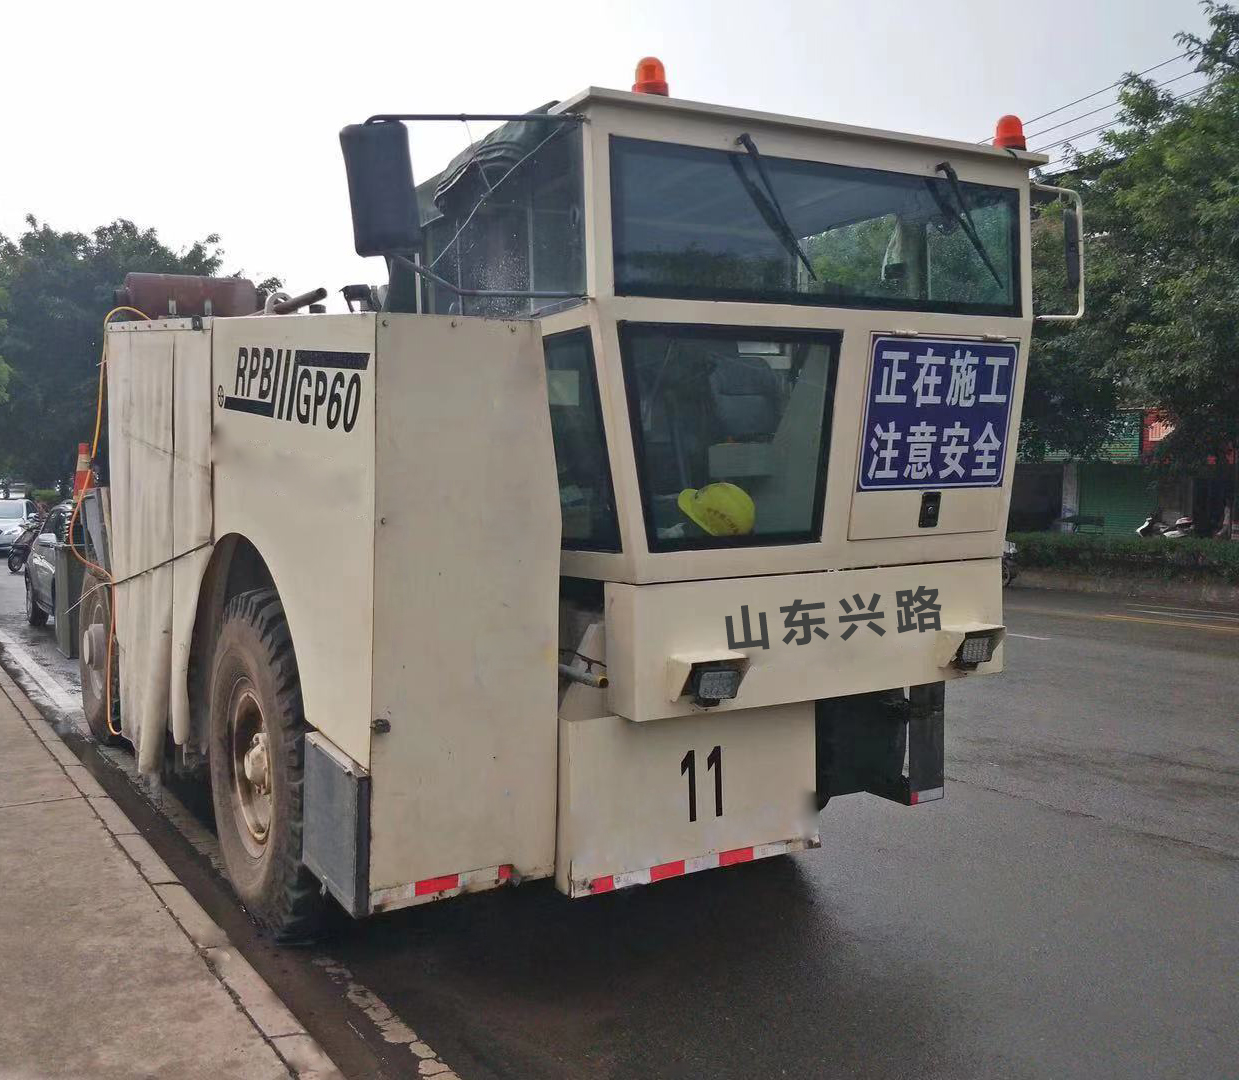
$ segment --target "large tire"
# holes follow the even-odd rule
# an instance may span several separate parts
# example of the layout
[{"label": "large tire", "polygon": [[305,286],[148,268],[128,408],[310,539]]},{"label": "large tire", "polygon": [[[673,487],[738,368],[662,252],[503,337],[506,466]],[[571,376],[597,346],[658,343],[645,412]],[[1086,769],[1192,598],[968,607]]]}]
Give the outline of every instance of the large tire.
[{"label": "large tire", "polygon": [[7,566],[10,572],[14,574],[20,573],[24,567],[26,559],[26,550],[14,547],[10,549],[7,558]]},{"label": "large tire", "polygon": [[[121,735],[121,720],[118,649],[113,641],[109,661],[108,640],[112,630],[110,587],[92,572],[86,572],[83,579],[82,598],[79,609],[79,669],[85,718],[89,729],[95,740],[104,745],[117,745],[123,741]],[[105,692],[107,685],[106,679],[111,681],[110,695]],[[110,699],[111,729],[108,723]]]},{"label": "large tire", "polygon": [[282,605],[274,588],[242,593],[228,602],[212,659],[207,690],[210,715],[209,765],[217,830],[225,868],[237,894],[258,923],[283,940],[306,940],[318,934],[326,908],[319,884],[301,862],[305,722],[296,660]]},{"label": "large tire", "polygon": [[46,625],[50,614],[40,607],[34,595],[32,583],[28,569],[25,578],[25,610],[28,623],[34,627],[42,627]]}]

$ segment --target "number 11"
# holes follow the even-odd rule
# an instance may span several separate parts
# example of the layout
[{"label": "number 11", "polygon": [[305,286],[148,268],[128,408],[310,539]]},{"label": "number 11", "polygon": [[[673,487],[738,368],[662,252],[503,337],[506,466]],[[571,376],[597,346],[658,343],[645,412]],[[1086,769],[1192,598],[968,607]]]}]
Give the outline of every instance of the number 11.
[{"label": "number 11", "polygon": [[[687,775],[688,789],[689,821],[694,823],[697,819],[697,804],[695,758],[695,750],[689,750],[683,757],[680,770],[682,775]],[[722,746],[716,745],[707,757],[707,771],[713,771],[715,792],[715,817],[721,817],[723,813],[722,774]]]}]

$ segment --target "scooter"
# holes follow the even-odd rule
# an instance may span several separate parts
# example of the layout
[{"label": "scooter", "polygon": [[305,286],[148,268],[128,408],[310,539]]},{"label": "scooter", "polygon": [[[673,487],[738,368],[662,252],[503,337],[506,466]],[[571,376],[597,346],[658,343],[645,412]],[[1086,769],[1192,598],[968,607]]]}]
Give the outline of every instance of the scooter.
[{"label": "scooter", "polygon": [[1002,585],[1008,587],[1018,574],[1018,565],[1016,561],[1017,547],[1012,541],[1004,541],[1001,563]]},{"label": "scooter", "polygon": [[1136,529],[1136,534],[1143,538],[1152,538],[1179,539],[1192,536],[1194,532],[1194,520],[1189,516],[1178,517],[1173,525],[1168,525],[1156,519],[1154,515],[1149,515],[1143,524]]},{"label": "scooter", "polygon": [[42,524],[42,519],[30,519],[23,531],[13,543],[7,557],[7,565],[10,572],[14,574],[21,573],[33,544],[35,538],[39,535]]}]

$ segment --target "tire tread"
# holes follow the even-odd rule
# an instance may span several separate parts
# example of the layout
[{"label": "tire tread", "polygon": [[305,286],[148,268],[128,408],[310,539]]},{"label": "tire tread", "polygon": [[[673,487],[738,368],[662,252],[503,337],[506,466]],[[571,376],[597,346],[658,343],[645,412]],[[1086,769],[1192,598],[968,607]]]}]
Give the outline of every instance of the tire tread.
[{"label": "tire tread", "polygon": [[297,662],[282,603],[274,587],[242,592],[228,601],[223,611],[223,626],[233,620],[244,620],[255,630],[266,651],[266,660],[273,674],[277,709],[268,722],[282,724],[293,737],[279,740],[284,749],[284,766],[291,807],[289,818],[290,844],[281,851],[296,853],[293,859],[286,858],[275,874],[279,885],[276,895],[269,897],[266,911],[250,913],[282,941],[308,940],[316,936],[321,927],[326,907],[320,884],[300,861],[303,825],[304,737],[311,729],[305,721]]}]

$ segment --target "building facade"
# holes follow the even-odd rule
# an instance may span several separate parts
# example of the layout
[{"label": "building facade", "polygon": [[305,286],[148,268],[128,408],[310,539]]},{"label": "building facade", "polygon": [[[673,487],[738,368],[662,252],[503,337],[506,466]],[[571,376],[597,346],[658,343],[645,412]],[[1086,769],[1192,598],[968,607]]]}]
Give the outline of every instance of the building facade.
[{"label": "building facade", "polygon": [[1170,474],[1154,465],[1157,446],[1174,427],[1155,410],[1142,409],[1121,411],[1112,436],[1095,459],[1085,462],[1073,461],[1065,453],[1051,453],[1038,462],[1017,461],[1008,531],[1039,531],[1055,529],[1111,536],[1132,536],[1149,515],[1169,524],[1182,517],[1192,517],[1208,536],[1230,524],[1230,500],[1233,489],[1234,453],[1224,465],[1203,469],[1194,474]]}]

